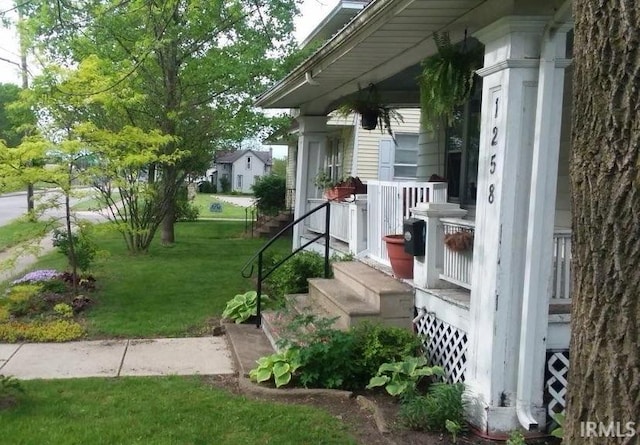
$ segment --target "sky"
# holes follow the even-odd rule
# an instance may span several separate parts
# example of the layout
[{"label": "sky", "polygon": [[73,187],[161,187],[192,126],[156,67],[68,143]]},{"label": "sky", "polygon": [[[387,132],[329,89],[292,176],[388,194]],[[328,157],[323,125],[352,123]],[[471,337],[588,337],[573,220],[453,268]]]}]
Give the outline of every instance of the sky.
[{"label": "sky", "polygon": [[[14,30],[5,28],[0,26],[0,83],[14,83],[20,85],[20,81],[19,64],[20,59],[19,52],[19,46],[17,34]],[[301,7],[301,14],[296,20],[296,29],[295,36],[298,42],[302,41],[328,13],[332,9],[339,3],[339,0],[303,0]],[[4,16],[4,12],[13,8],[14,0],[0,0],[0,17]],[[286,147],[282,147],[274,146],[274,157],[283,158],[286,154]],[[7,59],[12,62],[8,62],[1,59]]]}]

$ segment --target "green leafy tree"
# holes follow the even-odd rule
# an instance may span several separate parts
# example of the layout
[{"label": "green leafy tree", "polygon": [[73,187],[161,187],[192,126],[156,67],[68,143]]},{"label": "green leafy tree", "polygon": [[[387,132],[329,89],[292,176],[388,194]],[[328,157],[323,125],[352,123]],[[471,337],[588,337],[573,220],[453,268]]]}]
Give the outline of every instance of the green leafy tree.
[{"label": "green leafy tree", "polygon": [[[171,141],[163,146],[160,154],[171,158],[172,162],[149,162],[148,177],[151,183],[157,183],[157,198],[161,203],[162,241],[167,244],[173,243],[177,192],[187,174],[204,171],[216,149],[255,134],[270,121],[252,108],[253,97],[263,90],[266,84],[281,76],[294,49],[292,17],[297,10],[297,0],[263,0],[254,2],[213,0],[166,0],[161,2],[105,0],[80,0],[71,6],[65,2],[25,4],[34,44],[46,60],[57,65],[78,64],[93,56],[106,65],[102,68],[112,74],[102,87],[86,93],[60,87],[59,92],[71,97],[81,94],[88,102],[96,95],[128,91],[131,96],[140,99],[124,106],[130,125],[148,131],[156,131],[171,137]],[[106,121],[90,120],[97,126],[108,125]]]}]

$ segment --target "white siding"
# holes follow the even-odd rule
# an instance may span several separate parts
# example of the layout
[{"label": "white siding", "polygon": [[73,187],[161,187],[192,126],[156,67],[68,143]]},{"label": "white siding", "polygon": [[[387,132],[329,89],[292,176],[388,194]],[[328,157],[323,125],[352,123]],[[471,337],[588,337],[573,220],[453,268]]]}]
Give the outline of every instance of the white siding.
[{"label": "white siding", "polygon": [[[358,163],[357,165],[358,175],[362,180],[373,179],[377,179],[378,173],[378,153],[379,141],[384,138],[392,139],[387,133],[379,129],[368,131],[362,129],[358,131]],[[418,133],[420,125],[420,109],[400,109],[399,112],[402,115],[404,122],[398,123],[392,120],[392,128],[395,133]]]},{"label": "white siding", "polygon": [[[261,177],[265,175],[265,163],[257,156],[252,152],[247,152],[233,163],[231,181],[232,191],[244,193],[252,193],[252,187],[255,182],[255,177]],[[238,175],[242,175],[242,187],[238,187]],[[250,158],[251,169],[247,169],[247,159]]]}]

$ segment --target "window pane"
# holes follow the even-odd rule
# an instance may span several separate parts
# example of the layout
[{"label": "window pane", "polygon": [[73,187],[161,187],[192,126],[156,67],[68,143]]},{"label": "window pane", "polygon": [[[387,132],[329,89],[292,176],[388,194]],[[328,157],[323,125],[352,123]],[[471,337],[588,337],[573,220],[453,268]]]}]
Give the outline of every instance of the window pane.
[{"label": "window pane", "polygon": [[394,177],[399,178],[415,178],[417,173],[417,168],[414,164],[414,166],[394,166]]},{"label": "window pane", "polygon": [[413,150],[395,149],[395,164],[417,164],[417,150]]}]

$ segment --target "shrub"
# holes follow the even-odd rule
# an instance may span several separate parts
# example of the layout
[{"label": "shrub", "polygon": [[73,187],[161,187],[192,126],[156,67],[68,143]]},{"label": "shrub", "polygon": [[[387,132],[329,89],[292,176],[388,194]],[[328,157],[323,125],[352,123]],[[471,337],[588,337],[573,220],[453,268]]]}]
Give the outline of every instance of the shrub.
[{"label": "shrub", "polygon": [[12,315],[16,317],[40,313],[46,309],[46,302],[41,298],[40,293],[42,289],[42,286],[38,284],[19,284],[9,288],[7,299],[6,310]]},{"label": "shrub", "polygon": [[317,253],[305,251],[295,255],[273,272],[268,280],[268,284],[272,295],[278,297],[282,297],[287,294],[308,292],[308,278],[322,277],[324,274],[324,258]]},{"label": "shrub", "polygon": [[423,396],[415,396],[404,400],[399,413],[399,417],[404,425],[412,429],[418,430],[439,431],[443,432],[447,430],[447,421],[456,423],[460,425],[464,425],[464,404],[462,398],[464,390],[464,385],[460,383],[456,384],[449,384],[439,382],[431,385],[427,394]]},{"label": "shrub", "polygon": [[57,303],[53,308],[54,312],[60,315],[61,317],[66,318],[72,318],[74,314],[74,310],[73,309],[69,304],[63,303]]},{"label": "shrub", "polygon": [[5,321],[9,319],[9,315],[10,316],[8,308],[4,306],[0,306],[0,323]]},{"label": "shrub", "polygon": [[[82,271],[88,270],[92,263],[97,250],[95,244],[88,235],[87,226],[80,226],[79,230],[70,236],[67,232],[56,229],[53,233],[53,245],[58,248],[59,252],[66,256],[69,262],[70,267],[76,267]],[[73,243],[73,258],[71,254],[71,243]]]},{"label": "shrub", "polygon": [[199,208],[188,199],[188,190],[186,186],[181,186],[178,191],[176,196],[175,221],[181,221],[185,222],[192,221],[196,221],[199,216]]},{"label": "shrub", "polygon": [[369,379],[375,374],[383,363],[401,361],[403,357],[413,356],[423,348],[420,338],[412,332],[402,328],[383,325],[379,323],[363,322],[353,327],[353,332],[356,338],[356,351],[353,359],[356,361],[362,381],[361,385],[362,389],[369,383]]},{"label": "shrub", "polygon": [[223,174],[220,178],[219,182],[220,182],[221,193],[228,193],[231,189],[231,183],[229,177]]},{"label": "shrub", "polygon": [[203,181],[199,183],[198,184],[198,192],[208,194],[212,194],[217,192],[217,188],[216,184],[214,184],[208,181]]},{"label": "shrub", "polygon": [[281,210],[286,209],[286,178],[273,174],[260,177],[252,187],[252,189],[257,200],[257,206],[261,213],[269,215],[276,215]]},{"label": "shrub", "polygon": [[346,332],[333,329],[329,329],[316,337],[316,341],[310,343],[306,346],[300,348],[300,382],[305,386],[327,388],[358,389],[359,387],[357,364],[353,359],[356,346],[355,337],[352,332]]},{"label": "shrub", "polygon": [[56,278],[49,281],[44,282],[41,284],[41,288],[42,292],[49,292],[59,294],[63,294],[67,292],[68,288],[67,284],[64,279],[60,278]]},{"label": "shrub", "polygon": [[73,321],[67,320],[57,320],[53,321],[42,321],[29,323],[14,321],[10,321],[0,325],[0,341],[3,341],[12,343],[20,341],[45,342],[63,342],[73,340],[82,337],[85,332],[82,326]]}]

